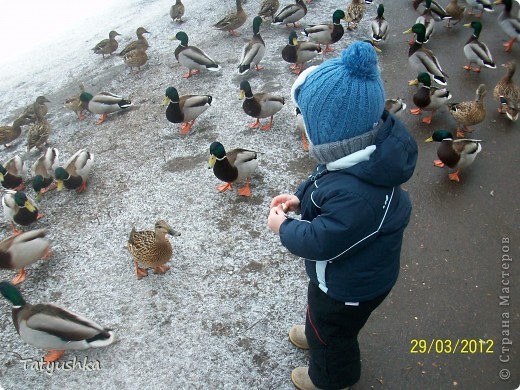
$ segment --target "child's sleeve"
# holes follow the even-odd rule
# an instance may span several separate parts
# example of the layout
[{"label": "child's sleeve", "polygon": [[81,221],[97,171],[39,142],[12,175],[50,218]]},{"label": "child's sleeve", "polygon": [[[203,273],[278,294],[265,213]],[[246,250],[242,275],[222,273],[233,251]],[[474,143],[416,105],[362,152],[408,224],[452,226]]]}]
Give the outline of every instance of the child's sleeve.
[{"label": "child's sleeve", "polygon": [[332,261],[350,251],[358,251],[372,241],[371,234],[377,231],[378,227],[374,210],[364,199],[357,195],[349,193],[335,196],[329,199],[321,205],[321,214],[311,221],[291,219],[284,221],[280,227],[280,238],[282,243],[291,253],[310,260],[321,261]]}]

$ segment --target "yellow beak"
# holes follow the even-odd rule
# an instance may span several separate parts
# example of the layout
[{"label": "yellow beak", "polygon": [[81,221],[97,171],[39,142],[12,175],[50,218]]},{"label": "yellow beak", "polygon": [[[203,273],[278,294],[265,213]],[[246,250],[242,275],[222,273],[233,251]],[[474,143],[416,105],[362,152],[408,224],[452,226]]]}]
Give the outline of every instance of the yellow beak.
[{"label": "yellow beak", "polygon": [[58,191],[62,191],[64,186],[63,180],[57,180],[57,189]]},{"label": "yellow beak", "polygon": [[408,85],[411,86],[418,85],[419,83],[418,79],[414,79],[416,80],[412,80],[408,82]]},{"label": "yellow beak", "polygon": [[423,142],[433,142],[433,138],[431,137],[430,137]]},{"label": "yellow beak", "polygon": [[208,164],[208,169],[209,169],[213,168],[216,162],[216,157],[212,154],[209,159]]},{"label": "yellow beak", "polygon": [[245,91],[243,90],[241,90],[239,96],[239,100],[243,100],[245,97]]},{"label": "yellow beak", "polygon": [[408,34],[413,33],[413,32],[412,28],[409,28],[409,29],[403,32],[403,34]]},{"label": "yellow beak", "polygon": [[34,212],[36,209],[34,205],[28,200],[24,203],[25,208],[30,212]]},{"label": "yellow beak", "polygon": [[168,104],[169,106],[170,100],[166,95],[163,100],[163,105],[167,106]]}]

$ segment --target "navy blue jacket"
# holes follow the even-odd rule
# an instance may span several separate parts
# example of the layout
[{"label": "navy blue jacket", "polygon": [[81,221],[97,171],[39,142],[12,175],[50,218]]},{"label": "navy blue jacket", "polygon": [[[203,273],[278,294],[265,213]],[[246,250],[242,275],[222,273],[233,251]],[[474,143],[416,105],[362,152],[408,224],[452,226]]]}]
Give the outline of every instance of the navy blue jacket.
[{"label": "navy blue jacket", "polygon": [[417,144],[403,124],[394,116],[385,111],[375,142],[376,148],[368,160],[359,162],[351,167],[330,171],[323,165],[318,166],[315,173],[299,187],[295,194],[300,199],[301,219],[287,219],[280,227],[280,238],[283,245],[292,253],[306,259],[306,271],[312,282],[318,284],[321,289],[334,299],[346,302],[357,302],[369,300],[390,290],[397,280],[400,264],[400,255],[403,232],[409,221],[411,206],[408,194],[399,187],[413,175],[417,157]]}]

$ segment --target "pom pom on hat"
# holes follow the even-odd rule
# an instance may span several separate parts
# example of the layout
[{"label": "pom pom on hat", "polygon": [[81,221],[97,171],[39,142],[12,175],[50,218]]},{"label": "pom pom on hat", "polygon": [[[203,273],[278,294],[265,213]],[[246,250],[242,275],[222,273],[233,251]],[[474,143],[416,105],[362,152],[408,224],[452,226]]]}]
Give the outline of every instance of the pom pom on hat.
[{"label": "pom pom on hat", "polygon": [[[376,52],[370,43],[358,41],[352,44],[342,52],[341,57],[326,61],[308,73],[304,73],[297,79],[293,88],[293,98],[301,111],[305,122],[308,137],[314,147],[343,141],[358,137],[373,130],[379,121],[384,110],[385,97],[383,84],[378,67]],[[366,147],[365,143],[370,142],[368,138],[362,144]],[[372,141],[375,137],[369,137]]]}]

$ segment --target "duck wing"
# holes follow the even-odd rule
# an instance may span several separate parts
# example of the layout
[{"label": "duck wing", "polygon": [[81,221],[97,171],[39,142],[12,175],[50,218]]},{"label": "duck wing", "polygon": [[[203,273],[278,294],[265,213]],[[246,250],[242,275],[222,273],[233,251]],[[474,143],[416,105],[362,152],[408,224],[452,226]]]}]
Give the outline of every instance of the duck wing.
[{"label": "duck wing", "polygon": [[75,341],[88,340],[97,336],[101,333],[108,338],[110,335],[108,331],[93,321],[63,308],[50,304],[38,304],[31,307],[31,315],[26,319],[26,323],[29,328],[51,334],[65,341]]}]

